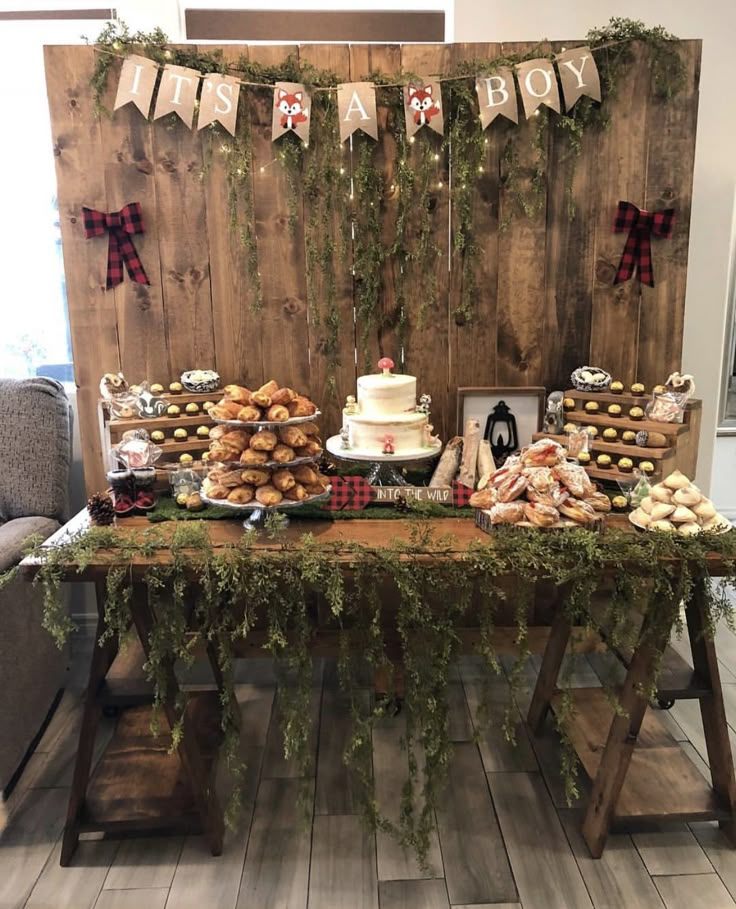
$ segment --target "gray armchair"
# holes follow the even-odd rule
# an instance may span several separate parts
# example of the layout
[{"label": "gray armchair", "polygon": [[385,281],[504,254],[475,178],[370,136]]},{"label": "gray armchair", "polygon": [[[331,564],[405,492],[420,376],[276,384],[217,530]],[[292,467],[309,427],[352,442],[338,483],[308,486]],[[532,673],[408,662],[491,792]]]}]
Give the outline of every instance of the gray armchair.
[{"label": "gray armchair", "polygon": [[[2,443],[0,462],[0,572],[20,561],[27,538],[36,533],[48,538],[67,518],[69,474],[71,455],[71,411],[63,387],[52,379],[35,378],[26,380],[0,380],[0,439]],[[56,694],[63,683],[66,660],[42,625],[42,592],[27,582],[16,579],[0,592],[0,729],[0,790],[6,787],[43,722]]]}]

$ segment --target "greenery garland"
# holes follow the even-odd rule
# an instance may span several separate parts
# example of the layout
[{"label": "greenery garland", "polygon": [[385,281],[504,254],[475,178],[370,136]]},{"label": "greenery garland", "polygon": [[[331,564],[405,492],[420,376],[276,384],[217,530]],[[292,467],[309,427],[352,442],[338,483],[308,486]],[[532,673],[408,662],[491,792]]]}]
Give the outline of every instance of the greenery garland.
[{"label": "greenery garland", "polygon": [[[510,672],[511,697],[520,680],[528,650],[527,614],[536,583],[549,581],[560,590],[561,606],[570,622],[598,629],[604,624],[611,647],[632,647],[639,633],[635,614],[646,615],[646,639],[657,641],[679,623],[679,604],[702,579],[711,633],[720,618],[733,622],[734,610],[726,591],[736,584],[736,532],[687,538],[655,533],[639,534],[609,529],[604,534],[581,530],[553,534],[508,527],[458,553],[454,539],[437,533],[438,524],[417,518],[411,520],[409,538],[374,547],[345,543],[325,543],[309,534],[266,550],[253,547],[254,535],[244,534],[237,544],[214,549],[205,522],[181,522],[166,532],[157,526],[133,533],[120,528],[93,528],[48,550],[35,541],[28,553],[40,563],[34,581],[44,592],[44,625],[61,645],[73,630],[60,596],[60,583],[71,565],[81,573],[103,549],[110,564],[105,609],[106,635],[124,639],[131,625],[132,563],[170,549],[171,563],[149,565],[135,581],[144,586],[156,619],[146,668],[159,706],[166,693],[167,670],[176,660],[191,663],[196,644],[209,644],[228,686],[232,680],[234,652],[259,622],[267,628],[267,648],[282,666],[280,696],[286,754],[296,759],[303,775],[308,773],[311,666],[309,650],[318,600],[326,603],[331,623],[340,629],[339,678],[351,705],[353,728],[344,759],[357,777],[365,817],[425,857],[451,750],[447,724],[447,690],[450,664],[460,651],[459,628],[477,623],[480,650],[490,671],[499,671],[493,638],[500,604],[509,603],[516,616],[518,655]],[[409,768],[399,821],[391,824],[376,807],[370,768],[372,725],[385,711],[385,704],[366,704],[365,670],[392,666],[382,628],[390,610],[399,638],[406,683],[405,715]],[[237,815],[241,767],[238,756],[238,725],[227,690],[222,700],[225,760],[237,779],[228,815],[231,824]],[[576,796],[576,761],[565,729],[574,705],[568,691],[556,716],[563,743],[562,770],[569,799]],[[709,578],[708,554],[717,553],[726,564],[727,577],[716,585]],[[602,577],[614,579],[603,607],[593,595]],[[510,699],[505,726],[508,737],[513,737],[514,708]],[[0,576],[0,588],[16,576],[17,567]],[[174,746],[182,733],[179,721],[171,732]],[[424,754],[423,767],[414,758],[416,744]],[[275,521],[269,532],[278,544],[279,525]],[[176,707],[181,718],[186,705],[183,699]],[[347,561],[349,572],[341,570],[340,561]]]}]

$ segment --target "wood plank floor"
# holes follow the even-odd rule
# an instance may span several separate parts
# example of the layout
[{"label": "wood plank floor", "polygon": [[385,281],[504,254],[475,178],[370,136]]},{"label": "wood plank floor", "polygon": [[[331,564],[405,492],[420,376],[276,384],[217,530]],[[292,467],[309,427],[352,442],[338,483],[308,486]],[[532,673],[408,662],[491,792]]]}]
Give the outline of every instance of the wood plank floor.
[{"label": "wood plank floor", "polygon": [[[477,740],[473,733],[485,684],[490,686],[487,701],[498,721],[509,693],[505,674],[486,680],[479,660],[464,657],[452,671],[450,734],[455,747],[426,870],[384,834],[368,834],[358,816],[354,789],[340,758],[350,726],[346,706],[334,686],[334,668],[328,663],[315,668],[312,708],[314,759],[310,778],[302,779],[278,751],[279,700],[275,693],[275,674],[265,661],[237,665],[237,694],[247,738],[241,747],[248,764],[243,822],[236,834],[228,834],[223,856],[211,858],[201,836],[150,837],[118,841],[90,837],[81,844],[72,868],[60,869],[58,859],[81,701],[79,690],[68,690],[9,802],[10,825],[0,840],[0,909],[192,909],[205,906],[220,909],[560,909],[736,909],[736,851],[729,847],[715,824],[674,825],[612,836],[601,861],[591,859],[580,834],[581,808],[565,806],[558,777],[558,742],[551,722],[541,738],[532,737],[522,722],[540,660],[528,660],[517,697],[519,716],[516,750],[503,741],[498,726]],[[407,758],[402,748],[403,716],[381,721],[374,734],[373,767],[380,806],[390,815],[396,814]],[[682,700],[667,717],[668,728],[685,746],[704,773],[707,759],[697,703]],[[736,742],[736,635],[724,626],[718,630],[718,650],[723,674],[727,712]],[[577,656],[573,684],[611,681],[611,666],[605,655]],[[306,824],[300,802],[306,797],[313,806],[311,821]],[[676,647],[686,656],[689,650],[681,641]],[[506,674],[513,662],[503,659]]]}]

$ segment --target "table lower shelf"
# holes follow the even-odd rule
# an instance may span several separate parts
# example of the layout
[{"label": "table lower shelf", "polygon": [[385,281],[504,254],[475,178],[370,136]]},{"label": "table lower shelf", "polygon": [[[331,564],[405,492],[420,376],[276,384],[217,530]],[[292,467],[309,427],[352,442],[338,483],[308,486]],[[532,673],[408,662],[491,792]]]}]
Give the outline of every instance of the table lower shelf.
[{"label": "table lower shelf", "polygon": [[[668,820],[697,821],[731,819],[730,807],[722,803],[709,784],[650,708],[646,713],[613,817],[614,824]],[[592,781],[596,776],[614,715],[614,709],[604,690],[600,688],[581,688],[572,690],[575,711],[567,730],[584,770]],[[552,709],[558,709],[562,694],[557,692],[552,701]]]},{"label": "table lower shelf", "polygon": [[[122,711],[114,733],[89,783],[79,829],[86,831],[122,832],[127,829],[201,829],[191,789],[178,754],[169,750],[171,741],[164,713],[160,716],[161,734],[154,736],[151,731],[152,707],[136,706]],[[221,740],[219,699],[217,691],[194,694],[190,699],[185,718],[185,735],[193,735],[198,743],[210,782],[213,783]]]}]

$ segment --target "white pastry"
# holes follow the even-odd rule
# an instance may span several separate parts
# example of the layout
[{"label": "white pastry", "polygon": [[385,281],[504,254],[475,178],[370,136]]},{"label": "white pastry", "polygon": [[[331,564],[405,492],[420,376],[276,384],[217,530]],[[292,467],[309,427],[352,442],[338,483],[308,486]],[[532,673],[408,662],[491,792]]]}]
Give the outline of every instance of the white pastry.
[{"label": "white pastry", "polygon": [[640,508],[638,508],[631,513],[632,522],[642,527],[649,527],[651,522],[650,515]]},{"label": "white pastry", "polygon": [[659,520],[653,521],[650,525],[650,529],[660,531],[667,532],[671,532],[675,530],[675,526],[671,522],[667,520]]},{"label": "white pastry", "polygon": [[733,526],[730,521],[720,514],[716,514],[714,517],[707,521],[702,525],[704,529],[712,531],[724,531],[731,528]]},{"label": "white pastry", "polygon": [[697,515],[690,509],[683,505],[678,505],[669,517],[670,520],[677,523],[690,523],[697,522]]},{"label": "white pastry", "polygon": [[690,485],[677,490],[673,495],[673,500],[676,504],[691,507],[698,504],[702,500],[702,495],[698,489],[694,485]]},{"label": "white pastry", "polygon": [[649,495],[641,500],[640,505],[641,510],[642,510],[648,514],[651,514],[655,502]]},{"label": "white pastry", "polygon": [[650,489],[650,497],[659,502],[670,503],[672,499],[672,491],[663,486],[662,484],[658,484]]},{"label": "white pastry", "polygon": [[672,490],[678,490],[690,485],[690,479],[686,476],[678,469],[663,480],[663,484],[668,488]]},{"label": "white pastry", "polygon": [[653,506],[651,513],[651,519],[655,522],[666,519],[669,516],[675,511],[675,506],[671,504],[667,504],[659,502]]},{"label": "white pastry", "polygon": [[702,529],[699,524],[693,522],[689,522],[680,524],[677,529],[680,534],[687,535],[695,535],[700,533]]},{"label": "white pastry", "polygon": [[709,498],[703,498],[699,504],[695,505],[692,509],[699,519],[707,521],[715,517],[717,513],[715,508]]}]

